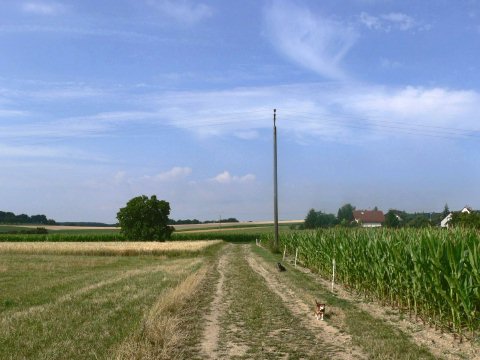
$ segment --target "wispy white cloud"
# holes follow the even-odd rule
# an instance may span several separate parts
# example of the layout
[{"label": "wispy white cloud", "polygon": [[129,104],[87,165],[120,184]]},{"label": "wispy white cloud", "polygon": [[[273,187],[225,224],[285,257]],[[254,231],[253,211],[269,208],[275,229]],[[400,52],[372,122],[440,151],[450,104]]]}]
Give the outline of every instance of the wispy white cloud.
[{"label": "wispy white cloud", "polygon": [[113,179],[114,184],[118,185],[119,184],[123,183],[125,181],[127,174],[127,172],[122,170],[114,174]]},{"label": "wispy white cloud", "polygon": [[345,72],[341,64],[342,60],[358,37],[355,31],[347,24],[314,13],[310,10],[285,1],[277,1],[265,9],[265,17],[266,31],[273,45],[282,54],[292,61],[327,78],[336,79],[341,79],[345,77]]},{"label": "wispy white cloud", "polygon": [[212,178],[212,181],[222,184],[237,183],[246,183],[255,181],[255,175],[251,174],[247,174],[243,176],[239,176],[231,175],[229,171],[225,171]]},{"label": "wispy white cloud", "polygon": [[112,91],[88,86],[76,85],[55,85],[51,84],[38,86],[38,85],[27,84],[27,86],[17,87],[16,89],[4,88],[0,88],[0,95],[5,99],[20,101],[30,100],[51,101],[57,102],[62,100],[83,99],[90,98],[92,99],[101,97],[104,99],[112,94]]},{"label": "wispy white cloud", "polygon": [[377,30],[387,32],[394,30],[404,31],[413,30],[429,30],[431,26],[418,21],[410,15],[404,13],[396,12],[381,14],[377,16],[362,12],[359,16],[359,20],[363,25],[372,30]]},{"label": "wispy white cloud", "polygon": [[368,92],[353,94],[346,100],[347,107],[366,118],[372,120],[381,119],[385,121],[389,119],[413,125],[418,124],[434,126],[465,127],[474,130],[480,129],[480,125],[475,119],[475,115],[480,109],[479,103],[480,99],[480,94],[474,91],[460,90],[453,90],[442,88],[428,88],[407,86],[399,89],[371,88]]},{"label": "wispy white cloud", "polygon": [[324,84],[295,85],[272,87],[235,89],[227,91],[167,93],[157,97],[158,117],[167,121],[171,125],[206,136],[220,136],[271,128],[271,112],[279,103],[277,120],[280,127],[290,136],[302,138],[309,137],[321,137],[339,141],[363,141],[367,135],[386,136],[392,135],[408,136],[405,131],[397,131],[378,126],[399,122],[406,126],[442,126],[456,128],[461,127],[475,131],[480,130],[480,124],[475,121],[476,115],[480,110],[480,95],[477,91],[451,89],[438,87],[387,87],[359,84],[330,83]]},{"label": "wispy white cloud", "polygon": [[64,12],[66,8],[63,4],[53,2],[33,1],[27,1],[29,2],[24,2],[21,6],[22,11],[26,13],[30,13],[40,15],[56,15]]},{"label": "wispy white cloud", "polygon": [[83,116],[52,120],[48,121],[25,121],[21,124],[13,123],[0,123],[0,138],[8,138],[12,137],[21,138],[59,138],[84,137],[107,135],[123,126],[121,125],[149,121],[159,116],[154,112],[130,111],[122,112],[110,112],[100,113],[88,116]]},{"label": "wispy white cloud", "polygon": [[[82,194],[83,198],[90,195],[91,201],[95,203],[104,204],[114,199],[115,204],[110,209],[110,216],[123,206],[128,199],[139,194],[157,194],[161,199],[165,199],[170,202],[172,209],[171,217],[176,219],[181,218],[197,218],[201,220],[235,217],[248,220],[263,218],[265,213],[269,213],[268,186],[261,181],[256,181],[256,177],[250,173],[243,176],[224,175],[224,182],[220,183],[212,179],[207,179],[192,181],[182,178],[171,181],[157,181],[154,175],[147,177],[134,174],[134,170],[129,170],[128,175],[123,171],[111,173],[104,176],[92,175],[88,182],[84,183]],[[119,177],[120,181],[116,181]]]},{"label": "wispy white cloud", "polygon": [[382,57],[380,60],[380,66],[385,69],[396,69],[402,67],[402,63],[401,62]]},{"label": "wispy white cloud", "polygon": [[91,36],[100,37],[104,37],[121,39],[127,41],[143,41],[147,42],[158,41],[171,41],[171,39],[163,38],[151,34],[125,30],[114,29],[99,27],[87,28],[89,27],[77,27],[73,26],[69,27],[52,25],[0,25],[0,33],[36,33],[59,34],[80,37],[87,37]]},{"label": "wispy white cloud", "polygon": [[373,16],[365,12],[362,12],[359,16],[360,22],[368,28],[377,30],[382,28],[382,22],[380,18],[375,16]]},{"label": "wispy white cloud", "polygon": [[[220,91],[196,91],[154,92],[140,95],[131,102],[137,107],[141,106],[145,111],[134,110],[102,112],[88,116],[54,119],[48,119],[48,114],[43,114],[40,122],[35,114],[27,114],[21,117],[22,122],[0,121],[0,139],[7,141],[12,138],[36,141],[44,139],[59,138],[110,136],[132,131],[132,124],[147,126],[150,132],[164,131],[170,127],[179,128],[203,137],[220,136],[234,136],[246,141],[260,137],[263,130],[271,128],[272,108],[278,108],[277,118],[279,126],[291,137],[299,141],[309,138],[320,137],[334,141],[363,141],[368,135],[386,136],[388,132],[376,125],[399,122],[407,126],[442,126],[456,128],[460,127],[477,131],[480,126],[475,120],[480,109],[480,93],[472,90],[458,90],[439,87],[392,87],[339,82],[324,84],[303,84],[263,87],[237,88]],[[186,170],[178,167],[171,175]]]},{"label": "wispy white cloud", "polygon": [[145,176],[146,179],[152,179],[156,181],[172,181],[186,178],[188,176],[192,173],[192,169],[189,167],[182,167],[176,166],[169,170],[158,174],[153,176]]},{"label": "wispy white cloud", "polygon": [[414,19],[414,18],[406,14],[402,13],[389,13],[387,14],[381,15],[382,19],[383,19],[388,22],[390,22],[393,26],[398,28],[398,29],[403,31],[411,29],[417,26],[417,22]]},{"label": "wispy white cloud", "polygon": [[0,143],[0,158],[39,158],[62,159],[88,160],[95,159],[100,161],[104,161],[105,157],[94,156],[91,154],[82,150],[60,146],[52,146],[30,145],[27,144],[21,145],[4,144]]},{"label": "wispy white cloud", "polygon": [[200,3],[188,0],[147,0],[147,3],[158,10],[162,14],[180,23],[185,24],[192,25],[213,16],[214,12],[213,8],[203,3]]},{"label": "wispy white cloud", "polygon": [[0,118],[10,118],[14,117],[25,116],[29,114],[30,113],[26,111],[16,110],[0,109]]}]

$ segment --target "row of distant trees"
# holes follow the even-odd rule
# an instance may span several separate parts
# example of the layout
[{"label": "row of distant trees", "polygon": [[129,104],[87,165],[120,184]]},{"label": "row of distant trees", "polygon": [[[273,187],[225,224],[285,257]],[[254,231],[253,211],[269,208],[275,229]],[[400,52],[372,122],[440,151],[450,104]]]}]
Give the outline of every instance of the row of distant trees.
[{"label": "row of distant trees", "polygon": [[169,219],[169,225],[175,225],[196,224],[200,224],[221,223],[238,223],[239,221],[238,219],[234,218],[229,218],[225,219],[213,220],[200,221],[197,219],[192,219],[194,220],[189,219],[185,219],[185,220],[181,219],[177,220],[171,219]]},{"label": "row of distant trees", "polygon": [[[384,226],[392,228],[407,227],[419,228],[435,226],[439,226],[441,222],[450,212],[447,203],[442,212],[420,213],[408,213],[404,211],[392,209],[385,214],[385,219]],[[337,215],[326,213],[312,209],[309,211],[305,219],[304,228],[308,229],[319,228],[323,228],[335,226],[343,226],[350,227],[359,225],[354,221],[353,212],[356,208],[352,204],[348,203],[338,209]],[[450,224],[453,226],[476,227],[480,228],[480,214],[474,212],[470,214],[462,213],[454,213]],[[378,210],[376,206],[373,210]]]},{"label": "row of distant trees", "polygon": [[305,219],[304,228],[308,229],[319,228],[325,228],[334,226],[338,225],[345,226],[354,226],[354,219],[353,212],[356,208],[352,205],[348,203],[339,208],[336,216],[333,214],[324,213],[321,211],[317,211],[312,208],[308,213]]},{"label": "row of distant trees", "polygon": [[441,221],[450,213],[448,206],[449,205],[445,205],[443,212],[419,213],[408,213],[404,211],[394,209],[390,209],[385,215],[385,219],[384,226],[392,228],[407,227],[421,228],[435,226],[433,227],[440,226]]},{"label": "row of distant trees", "polygon": [[476,212],[466,213],[456,212],[452,214],[452,218],[450,221],[449,225],[453,226],[454,227],[458,227],[473,228],[480,229],[480,213]]},{"label": "row of distant trees", "polygon": [[51,219],[47,219],[46,215],[36,215],[30,216],[23,214],[17,215],[11,212],[0,211],[0,224],[24,224],[47,225],[54,225],[57,223]]}]

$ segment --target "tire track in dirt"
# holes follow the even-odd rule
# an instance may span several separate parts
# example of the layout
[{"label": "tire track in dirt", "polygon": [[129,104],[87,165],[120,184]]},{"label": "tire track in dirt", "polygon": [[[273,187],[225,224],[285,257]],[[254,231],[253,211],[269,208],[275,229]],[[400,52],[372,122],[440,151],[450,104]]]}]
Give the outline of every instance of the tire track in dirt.
[{"label": "tire track in dirt", "polygon": [[206,324],[203,335],[202,350],[203,355],[208,359],[217,359],[217,354],[220,329],[220,324],[219,320],[221,315],[227,307],[225,300],[224,289],[225,273],[228,269],[229,259],[231,255],[231,244],[228,244],[220,256],[217,266],[217,271],[219,274],[219,278],[216,287],[215,294],[210,306],[210,312],[205,316],[204,320]]},{"label": "tire track in dirt", "polygon": [[341,332],[336,328],[323,321],[317,321],[313,314],[313,305],[306,303],[297,297],[294,291],[286,285],[282,283],[269,271],[265,267],[265,262],[257,256],[253,254],[249,245],[244,245],[245,257],[248,264],[254,271],[263,277],[269,289],[280,297],[283,301],[285,305],[299,320],[302,325],[314,334],[319,342],[333,344],[338,350],[334,358],[347,360],[356,359],[366,359],[367,357],[360,349],[352,344],[352,340],[350,336]]}]

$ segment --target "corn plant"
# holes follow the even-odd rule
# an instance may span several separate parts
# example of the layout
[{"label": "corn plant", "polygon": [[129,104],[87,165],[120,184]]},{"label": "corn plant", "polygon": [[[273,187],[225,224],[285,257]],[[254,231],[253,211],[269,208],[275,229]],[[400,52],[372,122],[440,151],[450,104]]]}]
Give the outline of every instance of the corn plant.
[{"label": "corn plant", "polygon": [[[474,230],[458,229],[451,230],[437,229],[355,229],[336,228],[314,231],[297,231],[281,234],[280,243],[287,253],[293,255],[298,250],[298,260],[305,266],[329,279],[332,269],[332,259],[336,260],[336,281],[368,297],[408,312],[412,316],[437,327],[451,330],[462,338],[466,333],[474,335],[480,327],[480,234]],[[271,241],[271,235],[264,235],[264,242]]]}]

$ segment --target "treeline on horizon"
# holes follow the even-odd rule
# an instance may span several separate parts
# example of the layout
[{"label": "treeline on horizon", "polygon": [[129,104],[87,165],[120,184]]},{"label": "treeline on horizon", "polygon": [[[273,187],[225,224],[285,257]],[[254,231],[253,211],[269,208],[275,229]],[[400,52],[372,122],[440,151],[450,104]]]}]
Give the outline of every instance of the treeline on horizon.
[{"label": "treeline on horizon", "polygon": [[237,223],[240,221],[235,218],[228,218],[226,219],[212,220],[200,221],[197,219],[192,219],[194,220],[188,219],[178,219],[180,220],[169,219],[168,224],[171,225],[178,225],[197,224],[201,224],[222,223]]},{"label": "treeline on horizon", "polygon": [[0,224],[24,224],[47,225],[58,225],[54,220],[48,218],[44,215],[34,215],[30,216],[25,214],[21,214],[17,215],[12,212],[8,212],[0,211]]},{"label": "treeline on horizon", "polygon": [[[76,222],[72,221],[64,222],[58,222],[52,219],[48,219],[45,215],[33,215],[31,216],[24,214],[17,215],[11,212],[0,211],[0,224],[13,225],[27,224],[32,225],[50,225],[73,226],[98,227],[114,227],[118,226],[118,223],[112,224],[97,222]],[[178,219],[180,220],[169,219],[168,224],[171,225],[199,224],[222,223],[239,223],[238,219],[232,217],[227,219],[199,221],[198,219]]]},{"label": "treeline on horizon", "polygon": [[[446,203],[443,212],[430,212],[410,213],[401,210],[391,209],[385,214],[385,219],[383,226],[391,228],[407,227],[416,228],[435,227],[440,226],[442,220],[451,213]],[[304,224],[298,225],[295,227],[302,229],[326,228],[336,226],[354,227],[361,225],[354,221],[353,212],[357,208],[350,204],[345,204],[338,210],[337,215],[322,212],[311,209],[306,216]],[[475,211],[470,213],[452,212],[452,218],[448,225],[456,227],[480,228],[480,213]],[[373,210],[378,210],[376,206]]]}]

